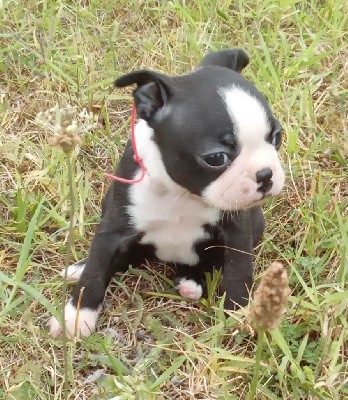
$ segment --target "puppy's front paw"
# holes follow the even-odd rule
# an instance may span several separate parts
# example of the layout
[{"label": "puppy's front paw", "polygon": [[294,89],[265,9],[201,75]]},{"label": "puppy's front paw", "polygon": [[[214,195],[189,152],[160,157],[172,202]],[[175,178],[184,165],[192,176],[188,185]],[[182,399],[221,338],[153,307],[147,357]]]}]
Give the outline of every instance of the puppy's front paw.
[{"label": "puppy's front paw", "polygon": [[[101,307],[96,310],[92,310],[87,308],[77,310],[70,301],[65,307],[65,315],[66,333],[68,337],[86,337],[91,335],[95,331],[97,319],[100,313]],[[63,331],[63,329],[61,325],[55,317],[52,317],[49,322],[50,336],[57,337],[61,335]]]},{"label": "puppy's front paw", "polygon": [[178,291],[182,297],[186,298],[186,299],[195,301],[199,300],[202,295],[203,291],[202,286],[192,279],[182,278],[180,278],[179,282],[175,287]]}]

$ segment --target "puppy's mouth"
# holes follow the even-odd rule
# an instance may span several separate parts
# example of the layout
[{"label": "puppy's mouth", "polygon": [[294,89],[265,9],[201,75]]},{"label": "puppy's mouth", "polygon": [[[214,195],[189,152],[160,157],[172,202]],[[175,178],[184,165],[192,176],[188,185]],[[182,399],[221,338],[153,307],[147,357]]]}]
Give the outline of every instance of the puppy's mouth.
[{"label": "puppy's mouth", "polygon": [[[271,195],[266,194],[264,195],[263,195],[261,199],[256,200],[246,205],[242,205],[244,206],[239,209],[241,210],[248,210],[248,209],[260,206],[264,204],[266,200],[266,197],[271,197]],[[237,211],[236,209],[235,211]]]},{"label": "puppy's mouth", "polygon": [[268,198],[272,197],[272,196],[271,192],[267,192],[266,194],[265,192],[260,200],[264,200]]},{"label": "puppy's mouth", "polygon": [[244,207],[243,208],[243,209],[247,209],[262,205],[263,204],[264,204],[267,199],[273,197],[274,197],[271,192],[270,190],[269,192],[263,193],[261,197],[261,198],[255,200],[250,203]]},{"label": "puppy's mouth", "polygon": [[226,208],[227,207],[221,207],[219,204],[215,204],[207,199],[203,197],[199,196],[194,196],[198,199],[202,202],[203,202],[210,207],[218,209],[222,211],[242,211],[246,210],[263,205],[267,199],[268,198],[272,197],[272,193],[267,193],[262,195],[262,197],[246,204],[236,204]]}]

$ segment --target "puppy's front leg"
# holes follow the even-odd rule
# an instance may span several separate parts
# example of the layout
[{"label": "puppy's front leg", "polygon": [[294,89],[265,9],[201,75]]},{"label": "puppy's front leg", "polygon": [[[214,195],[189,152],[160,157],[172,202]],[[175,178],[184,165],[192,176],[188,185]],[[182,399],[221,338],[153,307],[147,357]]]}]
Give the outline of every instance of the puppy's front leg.
[{"label": "puppy's front leg", "polygon": [[253,274],[253,265],[251,256],[244,255],[234,256],[235,252],[231,250],[232,257],[227,255],[228,260],[225,265],[223,274],[222,289],[226,292],[225,307],[227,309],[234,310],[244,306],[249,302],[249,293],[252,286]]},{"label": "puppy's front leg", "polygon": [[223,273],[222,288],[226,293],[225,308],[234,310],[246,305],[249,299],[249,293],[252,286],[253,276],[253,241],[249,211],[236,213],[229,221],[223,221],[223,226],[225,233],[225,257]]},{"label": "puppy's front leg", "polygon": [[[128,266],[129,255],[133,246],[137,240],[137,235],[112,232],[99,231],[92,240],[90,252],[85,267],[79,280],[74,290],[72,298],[65,306],[65,323],[68,336],[88,336],[95,330],[97,319],[101,310],[105,292],[110,281],[114,274],[123,270]],[[53,316],[50,321],[50,334],[55,337],[59,336],[62,332],[62,328],[59,322]]]}]

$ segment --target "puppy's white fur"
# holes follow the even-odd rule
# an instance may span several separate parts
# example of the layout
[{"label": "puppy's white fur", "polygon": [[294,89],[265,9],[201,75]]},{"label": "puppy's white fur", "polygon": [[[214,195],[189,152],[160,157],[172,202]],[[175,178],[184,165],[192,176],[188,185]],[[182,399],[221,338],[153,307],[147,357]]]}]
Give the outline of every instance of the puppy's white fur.
[{"label": "puppy's white fur", "polygon": [[263,146],[265,141],[266,136],[270,129],[269,123],[267,119],[266,111],[258,99],[237,86],[225,89],[220,89],[219,92],[225,103],[228,112],[236,130],[235,133],[242,148],[259,148]]},{"label": "puppy's white fur", "polygon": [[[79,280],[84,269],[85,268],[85,264],[76,263],[69,266],[68,265],[66,274],[68,282],[69,281],[74,282]],[[60,276],[64,278],[65,276],[65,270],[64,270],[60,272]]]},{"label": "puppy's white fur", "polygon": [[[73,306],[71,302],[68,302],[65,307],[65,316],[66,332],[68,337],[71,337],[75,336],[80,337],[86,337],[95,331],[96,325],[97,320],[101,310],[101,306],[96,310],[91,310],[86,308],[78,310]],[[49,322],[50,333],[52,337],[57,337],[61,335],[63,330],[61,325],[58,320],[54,317],[52,317]]]},{"label": "puppy's white fur", "polygon": [[175,286],[176,290],[180,293],[181,296],[189,300],[197,301],[201,298],[203,291],[202,286],[193,280],[191,279],[181,278],[179,283]]}]

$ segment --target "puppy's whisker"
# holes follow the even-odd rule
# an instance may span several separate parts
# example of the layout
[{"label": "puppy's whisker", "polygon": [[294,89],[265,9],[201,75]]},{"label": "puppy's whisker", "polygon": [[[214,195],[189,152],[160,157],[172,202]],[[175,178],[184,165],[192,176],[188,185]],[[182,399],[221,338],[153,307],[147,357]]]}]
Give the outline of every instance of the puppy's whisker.
[{"label": "puppy's whisker", "polygon": [[209,246],[204,249],[204,250],[208,250],[214,248],[222,248],[238,252],[244,254],[251,255],[251,256],[255,255],[251,252],[244,251],[237,248],[232,247],[228,246],[220,245],[212,245],[214,246]]}]

